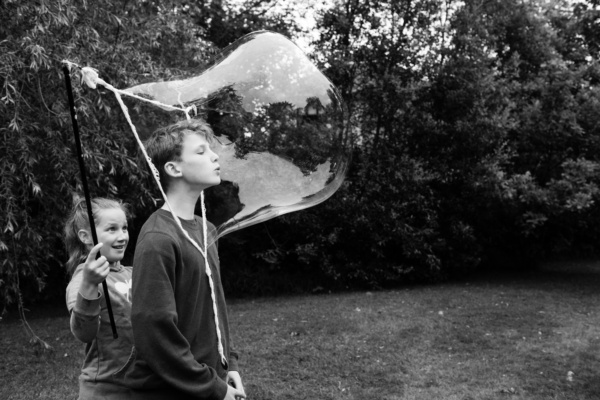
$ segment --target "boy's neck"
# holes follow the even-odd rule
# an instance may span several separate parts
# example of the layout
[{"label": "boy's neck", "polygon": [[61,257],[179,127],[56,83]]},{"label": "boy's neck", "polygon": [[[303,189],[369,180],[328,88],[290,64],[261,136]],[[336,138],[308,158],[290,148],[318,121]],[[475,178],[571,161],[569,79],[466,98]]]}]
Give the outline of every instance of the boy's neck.
[{"label": "boy's neck", "polygon": [[[166,196],[170,204],[175,215],[182,219],[189,220],[194,219],[194,213],[195,207],[201,192],[188,192],[172,191],[168,191]],[[166,202],[161,208],[165,210],[170,211],[168,206]]]}]

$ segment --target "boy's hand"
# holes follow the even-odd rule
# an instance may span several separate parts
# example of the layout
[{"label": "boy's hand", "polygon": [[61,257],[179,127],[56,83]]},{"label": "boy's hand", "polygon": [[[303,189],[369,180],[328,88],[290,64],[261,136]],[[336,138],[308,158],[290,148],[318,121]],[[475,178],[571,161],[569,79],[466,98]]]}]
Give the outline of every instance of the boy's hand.
[{"label": "boy's hand", "polygon": [[246,397],[245,393],[243,391],[239,390],[232,386],[228,384],[227,387],[227,392],[223,400],[234,400],[245,399]]},{"label": "boy's hand", "polygon": [[96,260],[96,256],[103,244],[104,243],[99,243],[91,249],[83,268],[83,278],[80,289],[80,292],[85,298],[92,299],[97,297],[97,287],[108,275],[110,270],[109,268],[109,264],[103,255]]},{"label": "boy's hand", "polygon": [[238,371],[229,371],[227,375],[227,383],[232,386],[238,390],[242,392],[244,399],[246,396],[245,391],[242,382],[241,377]]}]

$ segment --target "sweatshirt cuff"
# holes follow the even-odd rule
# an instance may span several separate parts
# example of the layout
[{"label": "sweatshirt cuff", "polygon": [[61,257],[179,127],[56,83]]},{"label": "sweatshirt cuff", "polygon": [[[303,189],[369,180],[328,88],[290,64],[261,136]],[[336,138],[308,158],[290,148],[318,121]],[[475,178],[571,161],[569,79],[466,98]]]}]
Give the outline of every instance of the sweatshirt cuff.
[{"label": "sweatshirt cuff", "polygon": [[73,310],[82,315],[91,317],[99,315],[101,307],[100,302],[102,297],[102,293],[98,291],[98,296],[94,299],[88,299],[84,297],[81,293],[78,293],[75,305]]},{"label": "sweatshirt cuff", "polygon": [[231,352],[228,361],[229,366],[228,370],[231,371],[238,371],[239,373],[238,359],[238,355],[239,354]]},{"label": "sweatshirt cuff", "polygon": [[219,378],[217,378],[217,386],[215,392],[216,395],[215,400],[221,400],[225,398],[227,391],[228,387],[227,389],[228,384],[223,380]]}]

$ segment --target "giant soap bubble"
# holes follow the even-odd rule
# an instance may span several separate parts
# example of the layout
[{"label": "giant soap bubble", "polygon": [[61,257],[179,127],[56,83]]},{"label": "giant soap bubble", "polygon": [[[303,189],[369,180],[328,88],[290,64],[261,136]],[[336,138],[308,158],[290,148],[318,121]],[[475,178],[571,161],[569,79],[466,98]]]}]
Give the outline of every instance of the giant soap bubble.
[{"label": "giant soap bubble", "polygon": [[188,109],[191,118],[203,118],[213,127],[218,143],[212,144],[221,165],[221,185],[207,190],[207,201],[212,223],[216,225],[219,237],[234,231],[283,214],[313,206],[329,198],[340,186],[345,176],[349,160],[349,148],[348,133],[345,125],[341,98],[333,84],[324,76],[295,44],[280,34],[262,31],[249,34],[226,48],[208,69],[169,81],[147,83],[126,89],[125,92],[154,101],[154,104],[132,99],[128,101],[136,127],[142,138],[157,128],[185,119],[186,115],[163,105]]}]

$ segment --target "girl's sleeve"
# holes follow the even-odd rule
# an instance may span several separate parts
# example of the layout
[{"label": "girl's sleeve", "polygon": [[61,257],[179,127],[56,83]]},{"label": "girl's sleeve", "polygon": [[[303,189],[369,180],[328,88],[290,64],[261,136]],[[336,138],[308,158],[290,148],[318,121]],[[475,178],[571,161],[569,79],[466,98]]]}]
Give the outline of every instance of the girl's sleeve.
[{"label": "girl's sleeve", "polygon": [[68,309],[70,313],[70,325],[71,331],[76,338],[82,342],[86,343],[90,342],[96,337],[100,324],[100,314],[102,293],[98,290],[98,296],[93,299],[88,299],[82,296],[79,292],[80,285],[83,279],[82,268],[77,268],[67,288],[66,299]]}]

